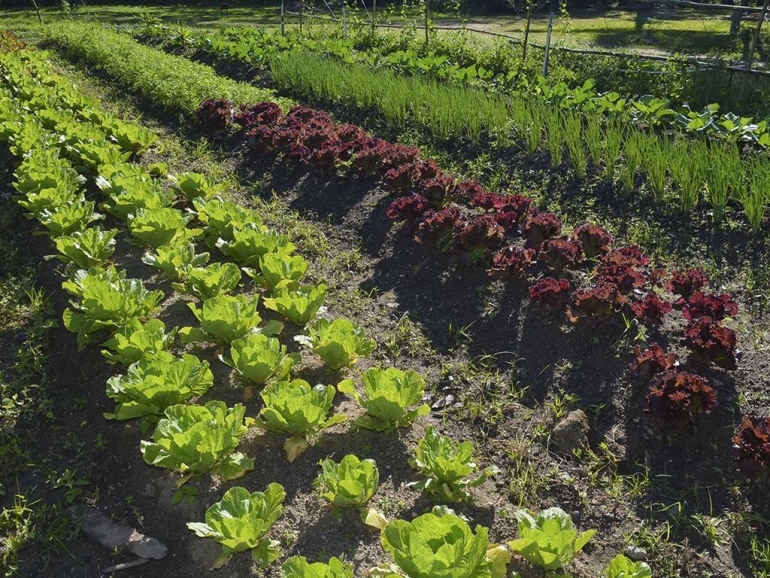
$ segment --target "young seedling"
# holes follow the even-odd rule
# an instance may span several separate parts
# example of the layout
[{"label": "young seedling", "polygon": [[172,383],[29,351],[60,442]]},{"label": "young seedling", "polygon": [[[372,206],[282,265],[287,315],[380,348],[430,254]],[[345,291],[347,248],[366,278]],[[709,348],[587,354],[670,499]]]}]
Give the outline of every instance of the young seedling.
[{"label": "young seedling", "polygon": [[176,471],[183,475],[176,483],[176,488],[180,487],[190,479],[207,473],[218,474],[223,482],[239,478],[254,467],[253,460],[235,450],[242,436],[248,431],[243,422],[245,408],[240,403],[229,409],[222,401],[211,401],[202,406],[174,405],[166,409],[164,418],[160,420],[151,441],[141,441],[141,451],[146,463]]},{"label": "young seedling", "polygon": [[355,364],[360,357],[369,355],[376,348],[376,343],[373,339],[367,338],[362,328],[356,326],[347,319],[340,318],[333,321],[325,319],[320,319],[313,325],[308,327],[308,336],[300,336],[300,341],[309,345],[313,353],[318,354],[329,368],[334,370]]},{"label": "young seedling", "polygon": [[468,489],[482,484],[489,476],[499,473],[499,468],[491,466],[482,471],[478,476],[472,479],[471,475],[478,472],[478,466],[472,461],[473,445],[470,441],[459,443],[447,436],[442,435],[433,426],[428,425],[424,436],[418,443],[414,458],[409,462],[425,477],[421,481],[408,484],[412,487],[428,492],[443,502],[471,501],[472,497]]},{"label": "young seedling", "polygon": [[392,431],[399,427],[408,427],[416,418],[429,414],[430,408],[425,404],[421,404],[416,409],[408,410],[423,398],[425,383],[422,377],[413,370],[402,371],[395,368],[382,369],[373,367],[365,372],[362,378],[364,383],[365,395],[361,395],[356,389],[353,380],[347,379],[338,384],[339,391],[353,397],[368,413],[356,420],[353,426],[380,431]]},{"label": "young seedling", "polygon": [[331,386],[317,385],[313,388],[304,380],[296,379],[290,382],[284,380],[267,386],[260,395],[265,405],[255,420],[256,425],[272,432],[289,436],[284,445],[288,461],[292,462],[309,447],[308,437],[315,435],[322,430],[345,421],[347,416],[339,414],[329,417],[328,413],[331,408],[335,395],[335,389]]},{"label": "young seedling", "polygon": [[234,554],[251,550],[253,559],[261,565],[268,565],[280,556],[280,542],[273,540],[269,540],[266,536],[274,524],[283,514],[283,505],[286,495],[283,487],[276,483],[271,483],[265,492],[250,492],[242,487],[233,487],[224,494],[221,500],[210,507],[205,513],[205,522],[187,523],[188,528],[200,537],[210,537],[222,546],[222,553],[216,558],[211,571],[227,565]]},{"label": "young seedling", "polygon": [[520,538],[507,542],[513,552],[520,555],[533,564],[549,571],[558,571],[575,557],[595,533],[594,529],[579,533],[573,528],[570,516],[560,508],[552,507],[535,514],[525,510],[516,511]]},{"label": "young seedling", "polygon": [[375,461],[370,459],[360,460],[356,455],[346,455],[338,464],[329,458],[321,461],[322,472],[315,480],[313,485],[320,495],[332,505],[339,508],[360,508],[361,518],[366,524],[381,530],[387,522],[383,514],[374,508],[367,507],[368,503],[376,492],[379,484],[379,474]]},{"label": "young seedling", "polygon": [[417,517],[411,522],[396,520],[388,524],[381,532],[381,543],[396,563],[377,570],[384,576],[407,576],[411,578],[504,578],[511,553],[501,546],[489,543],[487,527],[477,526],[474,533],[466,522],[445,507],[435,507],[432,512]]},{"label": "young seedling", "polygon": [[335,557],[330,558],[328,564],[321,562],[309,563],[305,557],[296,556],[287,559],[281,567],[280,572],[280,578],[353,578],[353,565],[345,562]]}]

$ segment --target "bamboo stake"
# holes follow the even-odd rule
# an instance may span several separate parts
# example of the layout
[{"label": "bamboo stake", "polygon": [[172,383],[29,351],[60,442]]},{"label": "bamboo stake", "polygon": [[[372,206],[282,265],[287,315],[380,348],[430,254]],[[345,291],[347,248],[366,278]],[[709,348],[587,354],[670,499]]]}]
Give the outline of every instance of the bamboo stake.
[{"label": "bamboo stake", "polygon": [[746,87],[750,78],[751,68],[753,64],[755,50],[760,36],[761,28],[766,16],[770,2],[770,0],[764,0],[761,15],[753,36],[749,52],[745,76],[739,96],[739,100],[743,99]]}]

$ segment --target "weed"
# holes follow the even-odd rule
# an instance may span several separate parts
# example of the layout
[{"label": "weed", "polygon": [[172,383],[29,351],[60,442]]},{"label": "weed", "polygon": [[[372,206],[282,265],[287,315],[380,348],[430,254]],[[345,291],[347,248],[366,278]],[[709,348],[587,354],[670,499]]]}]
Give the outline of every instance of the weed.
[{"label": "weed", "polygon": [[576,394],[568,393],[557,393],[554,398],[548,406],[551,413],[556,420],[559,420],[578,405],[579,399]]}]

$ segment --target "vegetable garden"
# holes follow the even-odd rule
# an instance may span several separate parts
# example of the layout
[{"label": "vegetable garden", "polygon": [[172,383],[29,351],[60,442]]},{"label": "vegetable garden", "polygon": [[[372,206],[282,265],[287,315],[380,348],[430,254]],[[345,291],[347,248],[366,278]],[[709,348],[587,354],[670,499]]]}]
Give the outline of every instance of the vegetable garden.
[{"label": "vegetable garden", "polygon": [[[213,38],[169,38],[157,23],[130,34],[91,25],[64,23],[41,28],[43,51],[31,49],[7,33],[0,56],[0,139],[12,193],[2,199],[17,228],[46,239],[29,243],[62,327],[45,327],[58,375],[40,378],[73,398],[80,414],[62,417],[63,424],[97,433],[104,445],[47,466],[68,471],[42,496],[68,533],[65,541],[39,529],[22,549],[4,537],[2,557],[8,575],[99,573],[132,576],[253,575],[257,576],[524,577],[768,576],[770,568],[767,486],[770,455],[770,401],[767,396],[769,137],[767,123],[646,98],[594,92],[591,84],[525,86],[507,72],[442,57],[356,50],[350,45],[234,30]],[[169,556],[132,569],[82,540],[58,506],[92,505],[168,544]],[[7,489],[37,470],[7,448],[26,421],[4,422],[3,526],[31,518]],[[74,462],[108,458],[108,470],[80,483],[73,479]],[[193,148],[214,162],[201,172],[189,158]],[[105,102],[86,95],[70,76],[98,88]],[[146,115],[140,123],[110,109]],[[193,143],[174,151],[179,134]]]}]

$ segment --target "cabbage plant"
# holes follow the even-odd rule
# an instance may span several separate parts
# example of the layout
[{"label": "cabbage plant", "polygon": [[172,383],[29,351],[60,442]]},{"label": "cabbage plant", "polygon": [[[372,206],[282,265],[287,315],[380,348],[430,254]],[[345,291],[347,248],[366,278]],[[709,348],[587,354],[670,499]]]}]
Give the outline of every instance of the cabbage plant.
[{"label": "cabbage plant", "polygon": [[173,241],[193,240],[203,232],[197,229],[186,229],[187,225],[193,217],[192,215],[185,215],[179,210],[169,207],[150,209],[141,208],[128,215],[128,226],[131,233],[142,244],[156,249]]},{"label": "cabbage plant", "polygon": [[345,562],[335,557],[330,558],[328,564],[321,562],[309,563],[305,557],[295,556],[287,559],[281,567],[280,572],[280,578],[354,578],[353,565]]},{"label": "cabbage plant", "polygon": [[118,229],[106,230],[98,228],[88,228],[55,238],[54,242],[59,253],[55,258],[64,263],[73,263],[82,270],[102,264],[114,254],[115,248],[115,237],[118,233]]},{"label": "cabbage plant", "polygon": [[511,553],[497,546],[489,544],[487,527],[477,526],[474,533],[465,521],[446,508],[435,508],[432,512],[417,517],[411,522],[396,520],[388,524],[381,532],[381,543],[395,563],[395,568],[384,568],[379,575],[394,578],[404,575],[410,578],[504,578]]},{"label": "cabbage plant", "polygon": [[92,222],[103,218],[103,215],[95,212],[93,202],[82,200],[75,200],[47,209],[43,210],[39,216],[40,223],[47,229],[49,234],[53,237],[57,237],[71,234],[77,231],[82,231]]},{"label": "cabbage plant", "polygon": [[362,328],[356,326],[347,319],[340,318],[332,321],[325,319],[320,319],[313,325],[308,327],[308,337],[302,340],[310,345],[312,352],[320,356],[326,365],[332,369],[337,369],[355,364],[360,357],[369,355],[376,347],[376,343],[373,339],[367,338]]},{"label": "cabbage plant", "polygon": [[412,370],[402,371],[395,368],[371,368],[361,376],[364,383],[364,396],[358,392],[352,379],[344,380],[338,384],[339,391],[353,397],[368,413],[355,421],[353,426],[380,431],[391,431],[399,427],[407,427],[416,419],[429,413],[430,409],[425,403],[412,410],[408,409],[419,403],[424,393],[425,382],[419,374]]},{"label": "cabbage plant", "polygon": [[605,574],[606,578],[652,578],[652,572],[650,566],[646,563],[642,561],[632,561],[622,554],[617,554],[610,562],[607,570]]},{"label": "cabbage plant", "polygon": [[299,255],[295,255],[290,257],[277,253],[268,253],[262,257],[259,263],[260,275],[253,275],[257,281],[267,286],[271,291],[275,290],[277,286],[292,285],[296,285],[306,272],[309,266],[309,262],[303,257]]},{"label": "cabbage plant", "polygon": [[234,229],[244,226],[249,223],[257,227],[261,227],[261,219],[255,211],[240,206],[229,201],[225,201],[219,197],[213,197],[209,199],[195,198],[193,202],[199,220],[206,225],[206,237],[215,241],[220,238],[226,241],[234,241]]},{"label": "cabbage plant", "polygon": [[217,184],[209,179],[203,174],[191,172],[177,174],[173,176],[169,176],[174,191],[182,195],[189,201],[199,198],[207,199],[216,195],[223,189],[223,185]]},{"label": "cabbage plant", "polygon": [[144,460],[147,464],[174,470],[183,476],[175,483],[178,488],[192,478],[208,473],[216,474],[224,481],[240,478],[254,467],[253,460],[235,450],[241,438],[248,431],[243,422],[246,409],[239,403],[229,409],[223,401],[211,401],[202,406],[179,404],[171,406],[164,411],[165,417],[160,420],[152,436],[152,441],[143,440],[140,445]]},{"label": "cabbage plant", "polygon": [[314,482],[314,488],[318,490],[321,497],[337,507],[344,508],[360,507],[365,506],[377,491],[379,484],[379,473],[375,461],[371,459],[362,460],[352,454],[343,457],[339,464],[330,459],[325,459],[320,462],[322,471]]},{"label": "cabbage plant", "polygon": [[87,271],[81,270],[75,273],[74,280],[63,282],[63,288],[80,297],[78,302],[69,301],[73,308],[66,308],[63,314],[64,327],[78,334],[78,346],[83,347],[88,341],[90,335],[103,329],[117,329],[126,324],[129,320],[146,317],[155,312],[164,295],[162,291],[147,291],[140,279],[126,279],[112,267],[106,269],[92,268]]},{"label": "cabbage plant", "polygon": [[82,193],[77,192],[76,188],[69,188],[57,183],[45,183],[52,185],[45,188],[34,189],[24,194],[24,196],[17,201],[20,206],[27,210],[26,217],[40,218],[44,211],[53,211],[57,207],[79,202],[84,200]]},{"label": "cabbage plant", "polygon": [[146,151],[158,138],[151,130],[131,122],[126,122],[119,119],[112,119],[104,123],[104,128],[108,132],[110,139],[118,145],[120,149],[133,155],[138,155]]},{"label": "cabbage plant", "polygon": [[339,464],[328,458],[319,462],[323,471],[314,481],[313,487],[319,491],[320,496],[325,499],[332,505],[339,508],[358,508],[363,522],[368,525],[380,529],[384,528],[387,523],[385,516],[378,510],[367,505],[379,487],[379,474],[375,461],[370,459],[361,460],[356,456],[351,454],[343,457]]},{"label": "cabbage plant", "polygon": [[260,394],[265,405],[255,420],[256,425],[272,432],[290,436],[284,445],[288,461],[292,462],[308,448],[309,444],[306,438],[316,434],[322,430],[345,421],[347,416],[339,414],[328,417],[336,393],[334,387],[321,385],[311,387],[308,382],[300,379],[278,382],[268,385]]},{"label": "cabbage plant", "polygon": [[114,336],[102,344],[106,349],[102,350],[102,354],[109,363],[118,363],[128,366],[142,358],[145,353],[157,353],[168,349],[174,341],[178,329],[173,327],[169,334],[165,332],[165,324],[160,319],[151,319],[144,324],[138,319],[131,319],[112,335]]},{"label": "cabbage plant", "polygon": [[532,563],[548,571],[558,570],[571,561],[585,545],[595,533],[595,529],[588,530],[581,533],[574,529],[569,514],[557,507],[551,507],[536,514],[525,510],[520,510],[515,513],[518,523],[520,538],[507,542],[511,549]]},{"label": "cabbage plant", "polygon": [[286,495],[283,487],[276,483],[271,483],[265,492],[250,492],[244,488],[236,486],[225,492],[221,500],[207,509],[204,522],[193,522],[186,524],[197,536],[212,538],[222,546],[222,551],[213,564],[211,571],[227,564],[234,554],[251,550],[253,559],[262,565],[267,565],[280,556],[280,542],[266,538],[269,531],[283,514],[283,505]]},{"label": "cabbage plant", "polygon": [[283,287],[277,288],[273,293],[272,297],[267,297],[263,299],[264,306],[268,309],[275,311],[296,325],[302,326],[306,324],[316,315],[323,303],[327,288],[323,283],[317,286],[309,285],[303,285],[295,290],[289,290]]},{"label": "cabbage plant", "polygon": [[140,210],[153,211],[168,208],[174,198],[170,194],[157,188],[156,184],[150,181],[135,181],[124,188],[119,185],[113,185],[107,179],[101,180],[97,178],[97,185],[104,187],[108,196],[108,201],[99,205],[102,209],[123,221],[127,221],[130,215]]},{"label": "cabbage plant", "polygon": [[153,251],[145,254],[141,259],[144,263],[160,270],[166,278],[177,281],[185,278],[191,269],[201,267],[207,263],[210,257],[209,252],[197,253],[194,244],[183,239],[179,241],[160,246]]},{"label": "cabbage plant", "polygon": [[187,402],[192,398],[204,395],[213,384],[213,375],[207,361],[200,361],[197,357],[187,354],[180,358],[165,351],[154,353],[146,353],[141,359],[130,366],[126,375],[114,376],[107,381],[107,395],[117,403],[115,411],[104,415],[108,419],[126,420],[141,417],[152,417],[162,415],[165,409],[173,405]]},{"label": "cabbage plant", "polygon": [[467,488],[479,486],[490,476],[499,473],[499,468],[491,465],[474,478],[470,477],[479,470],[472,458],[474,449],[471,441],[458,442],[447,436],[440,434],[434,426],[428,425],[424,436],[418,443],[414,457],[410,462],[425,478],[419,482],[409,485],[415,488],[426,491],[444,502],[470,501],[472,498]]},{"label": "cabbage plant", "polygon": [[223,358],[224,362],[237,370],[240,375],[250,382],[257,384],[263,384],[272,379],[282,380],[288,376],[293,365],[301,360],[300,355],[295,353],[287,354],[287,350],[278,339],[261,334],[254,334],[232,341],[230,351],[230,359]]},{"label": "cabbage plant", "polygon": [[269,253],[277,253],[283,256],[289,256],[296,248],[290,241],[288,236],[267,230],[259,224],[250,222],[238,227],[234,227],[232,233],[232,240],[221,238],[217,240],[216,245],[224,255],[231,258],[242,266],[249,267],[258,267],[262,257]]},{"label": "cabbage plant", "polygon": [[257,310],[259,295],[251,297],[244,295],[231,296],[227,295],[219,295],[203,302],[201,309],[192,303],[187,304],[200,323],[200,328],[187,327],[180,329],[180,335],[185,342],[198,341],[212,341],[222,344],[229,344],[236,339],[244,337],[251,333],[261,333],[265,335],[274,335],[282,331],[282,323],[275,321],[270,321],[260,328],[258,326],[262,319]]},{"label": "cabbage plant", "polygon": [[239,285],[241,278],[241,272],[237,265],[228,262],[224,263],[213,263],[205,267],[198,267],[186,269],[183,283],[172,283],[173,288],[180,292],[193,295],[203,301],[232,292]]}]

